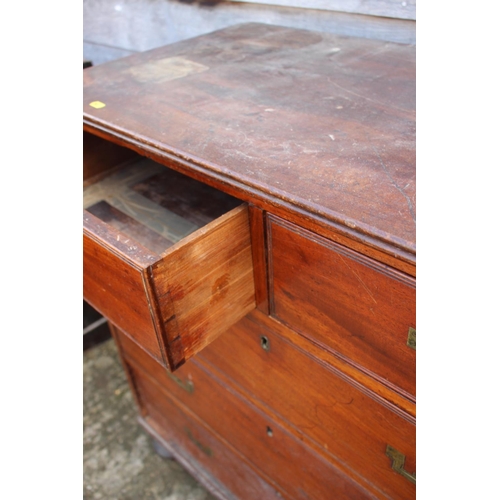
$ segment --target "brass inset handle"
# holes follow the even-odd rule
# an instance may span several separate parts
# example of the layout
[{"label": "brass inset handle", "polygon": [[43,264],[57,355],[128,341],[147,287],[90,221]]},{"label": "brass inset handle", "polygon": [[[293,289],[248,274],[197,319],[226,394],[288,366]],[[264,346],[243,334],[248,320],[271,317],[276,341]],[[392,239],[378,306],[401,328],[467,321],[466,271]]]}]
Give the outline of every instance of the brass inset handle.
[{"label": "brass inset handle", "polygon": [[404,469],[405,461],[405,455],[401,453],[390,445],[387,445],[385,454],[392,460],[392,469],[401,475],[414,484],[416,484],[416,473],[411,474]]},{"label": "brass inset handle", "polygon": [[172,373],[167,371],[167,375],[178,385],[183,389],[189,393],[193,393],[194,391],[194,385],[192,381],[190,380],[184,381],[177,376]]},{"label": "brass inset handle", "polygon": [[209,447],[204,445],[194,437],[191,431],[188,427],[185,427],[184,429],[189,439],[204,453],[209,457],[213,456],[213,451]]},{"label": "brass inset handle", "polygon": [[416,350],[416,329],[409,327],[407,341],[407,346],[413,349],[414,350]]}]

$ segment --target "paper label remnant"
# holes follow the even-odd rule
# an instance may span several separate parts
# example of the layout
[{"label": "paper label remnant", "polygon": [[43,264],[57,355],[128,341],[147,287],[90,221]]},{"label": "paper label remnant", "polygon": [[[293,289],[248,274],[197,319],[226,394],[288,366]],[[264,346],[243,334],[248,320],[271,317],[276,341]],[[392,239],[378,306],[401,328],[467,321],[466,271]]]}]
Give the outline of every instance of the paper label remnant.
[{"label": "paper label remnant", "polygon": [[100,109],[105,107],[106,105],[106,104],[100,101],[94,101],[89,104],[92,107],[96,109]]},{"label": "paper label remnant", "polygon": [[132,75],[135,80],[144,83],[160,83],[184,77],[193,74],[205,71],[210,68],[206,66],[187,59],[183,57],[172,57],[150,62],[137,66],[129,68],[127,72]]}]

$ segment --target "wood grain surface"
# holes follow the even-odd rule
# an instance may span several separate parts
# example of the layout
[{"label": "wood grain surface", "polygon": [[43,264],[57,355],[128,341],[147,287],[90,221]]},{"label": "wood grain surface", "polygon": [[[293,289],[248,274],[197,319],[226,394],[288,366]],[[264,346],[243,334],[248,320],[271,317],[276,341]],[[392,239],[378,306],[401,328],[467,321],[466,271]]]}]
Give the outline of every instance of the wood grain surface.
[{"label": "wood grain surface", "polygon": [[[84,235],[83,249],[84,283],[83,293],[85,300],[113,323],[126,332],[140,345],[159,361],[163,359],[150,306],[146,292],[143,276],[143,269],[130,260],[115,252],[100,240],[95,238],[95,234],[88,230]],[[92,217],[89,213],[88,218]]]},{"label": "wood grain surface", "polygon": [[[91,189],[109,173],[119,176],[117,165],[128,168],[136,154],[159,163],[158,169],[129,185],[122,204],[96,198],[84,216],[85,292],[93,305],[124,331],[114,330],[147,429],[162,440],[223,498],[376,498],[414,499],[415,483],[393,469],[387,446],[405,455],[405,472],[415,472],[415,351],[406,344],[409,328],[415,328],[416,220],[415,161],[415,47],[253,23],[240,25],[84,70],[84,129],[88,149],[85,185]],[[172,239],[148,216],[152,204],[171,215],[193,229]],[[127,205],[146,199],[135,222]],[[221,202],[206,203],[206,187],[215,188]],[[170,241],[165,249],[149,229]],[[130,240],[120,235],[127,228],[135,234]],[[172,199],[166,192],[174,186]]]},{"label": "wood grain surface", "polygon": [[153,265],[150,271],[150,277],[158,302],[165,342],[168,346],[169,362],[172,369],[176,369],[188,359],[201,350],[229,327],[255,308],[255,294],[249,224],[247,206],[242,205],[209,224],[186,238],[170,249],[165,257]]},{"label": "wood grain surface", "polygon": [[[412,473],[415,469],[415,442],[416,438],[415,419],[408,415],[394,411],[374,398],[365,388],[355,383],[333,367],[325,366],[308,353],[296,347],[276,332],[245,318],[198,355],[197,359],[245,391],[246,397],[254,397],[263,403],[266,409],[288,422],[301,439],[314,441],[325,456],[379,497],[404,499],[415,498],[415,485],[391,469],[391,462],[385,454],[387,443],[407,455],[407,469]],[[262,336],[267,338],[268,350],[262,348]]]},{"label": "wood grain surface", "polygon": [[[160,386],[166,397],[173,398],[177,404],[187,408],[194,413],[215,432],[246,457],[269,482],[276,481],[281,489],[288,493],[289,498],[306,500],[312,497],[318,500],[329,500],[333,493],[337,499],[372,498],[370,494],[365,491],[326,460],[315,453],[269,416],[255,408],[235,392],[223,384],[211,373],[194,361],[183,366],[175,374],[181,380],[172,380],[161,366],[143,352],[137,349],[125,336],[122,343],[125,357],[138,371],[143,371]],[[188,392],[185,388],[185,380],[192,384],[193,390]]]},{"label": "wood grain surface", "polygon": [[120,164],[137,156],[137,154],[129,149],[119,146],[87,132],[83,132],[83,176],[84,184],[94,178]]},{"label": "wood grain surface", "polygon": [[[345,232],[365,235],[370,245],[409,261],[415,259],[415,47],[256,24],[244,24],[84,70],[84,122],[88,129],[166,161],[176,158],[188,164],[192,172],[200,172],[216,181],[224,191],[229,183],[241,191],[241,199],[253,199],[256,205],[266,202],[336,227]],[[95,110],[89,104],[97,100],[105,103],[105,107]]]},{"label": "wood grain surface", "polygon": [[176,457],[184,458],[183,462],[190,465],[189,469],[194,472],[197,478],[208,487],[215,484],[215,488],[210,488],[213,493],[223,500],[261,500],[275,500],[284,494],[268,483],[245,461],[241,454],[216,435],[192,413],[184,411],[162,392],[159,386],[142,372],[133,369],[132,373],[141,399],[148,415],[143,419],[157,434],[170,444],[170,448]]},{"label": "wood grain surface", "polygon": [[268,253],[270,261],[270,292],[271,314],[293,329],[318,342],[325,348],[332,349],[335,354],[404,394],[411,400],[415,401],[416,387],[416,351],[407,345],[409,328],[416,328],[416,287],[414,279],[371,260],[307,231],[271,216],[268,237]]},{"label": "wood grain surface", "polygon": [[86,187],[84,201],[91,205],[84,213],[84,298],[158,360],[159,359],[173,371],[255,307],[255,292],[248,207],[233,198],[148,160],[128,164],[123,169],[113,169],[112,174]]}]

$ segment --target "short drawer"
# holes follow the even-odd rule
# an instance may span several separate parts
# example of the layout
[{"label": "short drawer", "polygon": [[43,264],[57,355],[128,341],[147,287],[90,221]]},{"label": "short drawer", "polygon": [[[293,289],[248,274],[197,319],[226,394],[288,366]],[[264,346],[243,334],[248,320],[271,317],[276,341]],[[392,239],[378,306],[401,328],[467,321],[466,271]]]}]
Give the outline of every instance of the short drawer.
[{"label": "short drawer", "polygon": [[[147,372],[150,378],[148,384],[157,385],[167,394],[162,397],[172,397],[190,410],[266,475],[278,484],[283,491],[287,492],[290,498],[307,500],[311,498],[327,500],[333,497],[337,499],[349,499],[374,498],[368,492],[289,433],[278,423],[255,407],[221,382],[208,371],[193,361],[183,366],[175,374],[170,374],[160,365],[149,358],[146,353],[134,348],[132,342],[118,332],[117,337],[126,360],[138,372]],[[154,403],[161,406],[159,395]]]},{"label": "short drawer", "polygon": [[276,333],[258,324],[258,314],[252,313],[232,327],[227,334],[220,337],[197,357],[196,363],[202,363],[219,375],[227,384],[234,384],[252,399],[276,413],[304,436],[312,440],[344,470],[380,498],[406,499],[415,498],[416,430],[414,419],[388,404],[335,369],[317,361],[307,352],[297,347]]},{"label": "short drawer", "polygon": [[410,277],[315,234],[274,217],[269,216],[270,294],[271,315],[291,328],[332,351],[338,356],[414,401],[415,397],[416,363],[415,339],[416,329],[415,318],[416,299],[415,280]]},{"label": "short drawer", "polygon": [[84,298],[96,309],[170,369],[174,370],[255,307],[254,283],[247,206],[234,198],[145,158],[136,157],[114,168],[105,169],[84,184]]}]

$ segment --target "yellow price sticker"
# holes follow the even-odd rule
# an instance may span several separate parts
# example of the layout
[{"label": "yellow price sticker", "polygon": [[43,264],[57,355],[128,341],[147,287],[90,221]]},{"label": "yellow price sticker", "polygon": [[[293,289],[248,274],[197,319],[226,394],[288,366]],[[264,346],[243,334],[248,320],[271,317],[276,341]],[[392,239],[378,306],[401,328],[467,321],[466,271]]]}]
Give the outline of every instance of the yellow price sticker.
[{"label": "yellow price sticker", "polygon": [[106,106],[106,104],[100,101],[94,101],[89,104],[89,105],[94,108],[96,109],[100,109]]}]

